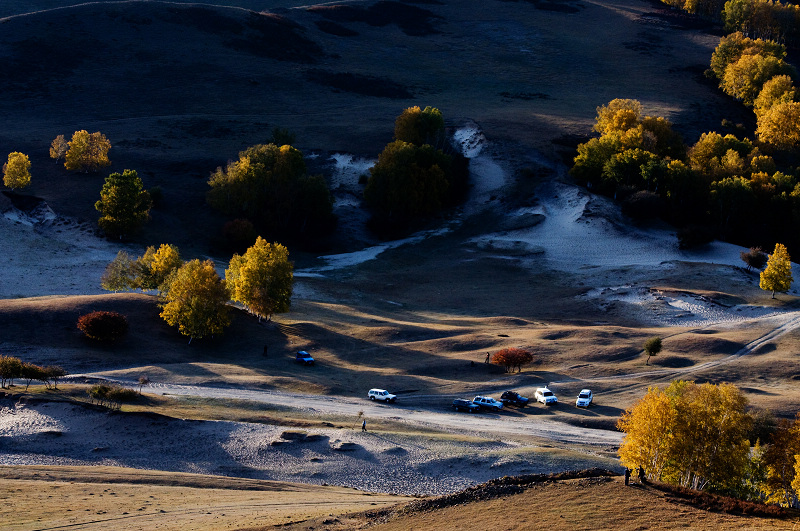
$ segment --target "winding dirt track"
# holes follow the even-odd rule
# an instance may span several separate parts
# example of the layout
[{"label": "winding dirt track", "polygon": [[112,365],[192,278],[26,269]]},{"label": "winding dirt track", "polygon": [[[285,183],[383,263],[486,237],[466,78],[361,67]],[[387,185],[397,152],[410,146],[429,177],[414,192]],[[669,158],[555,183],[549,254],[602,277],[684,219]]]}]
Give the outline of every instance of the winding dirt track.
[{"label": "winding dirt track", "polygon": [[[278,406],[295,408],[318,417],[355,416],[362,412],[368,417],[391,420],[417,427],[424,427],[470,434],[484,434],[489,436],[520,435],[532,436],[567,445],[577,444],[602,447],[618,446],[623,434],[612,431],[580,427],[563,422],[526,415],[516,410],[498,413],[484,413],[473,415],[455,414],[445,408],[445,395],[401,396],[396,404],[375,403],[357,398],[313,395],[246,389],[155,383],[150,385],[151,392],[167,395],[246,400]],[[594,382],[634,382],[651,384],[697,373],[731,363],[800,326],[800,311],[786,314],[780,325],[754,340],[730,356],[691,367],[678,369],[662,369],[580,380],[588,384]],[[114,380],[119,383],[132,386],[137,385],[134,381]],[[87,373],[72,378],[98,377]],[[630,387],[624,384],[618,392]]]}]

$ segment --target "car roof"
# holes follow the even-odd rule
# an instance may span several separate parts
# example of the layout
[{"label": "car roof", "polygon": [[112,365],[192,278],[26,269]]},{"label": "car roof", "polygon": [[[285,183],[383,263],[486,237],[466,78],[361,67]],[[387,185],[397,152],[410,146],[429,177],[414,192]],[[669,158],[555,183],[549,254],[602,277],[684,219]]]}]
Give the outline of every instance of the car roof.
[{"label": "car roof", "polygon": [[383,393],[388,392],[384,389],[382,389],[374,388],[369,391],[371,392],[376,392]]},{"label": "car roof", "polygon": [[580,392],[580,394],[587,393],[591,393],[591,390],[587,389],[582,389]]}]

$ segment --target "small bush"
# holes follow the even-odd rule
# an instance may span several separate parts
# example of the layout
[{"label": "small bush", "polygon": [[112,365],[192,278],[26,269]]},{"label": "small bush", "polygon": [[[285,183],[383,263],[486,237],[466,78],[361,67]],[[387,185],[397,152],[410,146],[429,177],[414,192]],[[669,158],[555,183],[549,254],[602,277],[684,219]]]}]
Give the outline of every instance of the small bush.
[{"label": "small bush", "polygon": [[116,312],[102,311],[96,311],[83,315],[78,319],[77,326],[87,337],[96,341],[109,342],[117,341],[127,333],[128,327],[128,323],[125,316]]}]

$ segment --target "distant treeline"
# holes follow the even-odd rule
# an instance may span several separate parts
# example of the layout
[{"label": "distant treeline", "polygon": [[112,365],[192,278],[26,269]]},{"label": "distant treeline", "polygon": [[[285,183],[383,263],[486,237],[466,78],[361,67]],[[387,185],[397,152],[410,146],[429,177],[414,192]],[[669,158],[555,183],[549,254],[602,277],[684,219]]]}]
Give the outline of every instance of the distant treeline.
[{"label": "distant treeline", "polygon": [[662,0],[666,4],[703,18],[724,23],[727,32],[740,32],[749,37],[775,41],[792,46],[800,46],[800,6],[790,3],[783,3],[771,0],[729,0],[725,3],[721,0]]}]

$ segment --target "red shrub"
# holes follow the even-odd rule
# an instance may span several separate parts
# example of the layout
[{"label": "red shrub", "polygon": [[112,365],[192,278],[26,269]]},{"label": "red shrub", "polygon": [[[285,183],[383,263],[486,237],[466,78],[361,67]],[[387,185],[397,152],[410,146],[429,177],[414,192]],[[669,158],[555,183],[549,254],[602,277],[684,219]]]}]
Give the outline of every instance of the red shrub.
[{"label": "red shrub", "polygon": [[96,311],[83,315],[78,319],[77,326],[88,338],[98,341],[111,342],[119,339],[124,336],[128,329],[128,323],[125,316],[116,312],[102,311]]}]

